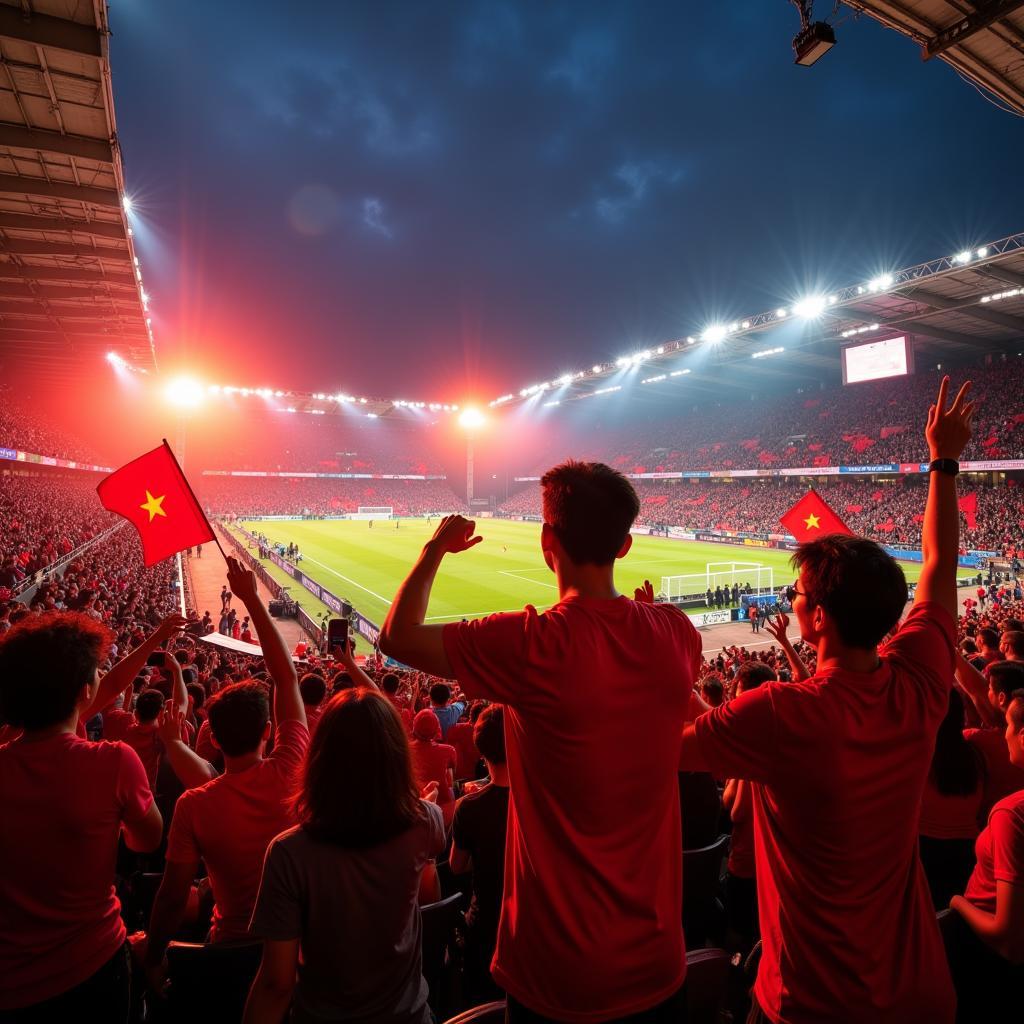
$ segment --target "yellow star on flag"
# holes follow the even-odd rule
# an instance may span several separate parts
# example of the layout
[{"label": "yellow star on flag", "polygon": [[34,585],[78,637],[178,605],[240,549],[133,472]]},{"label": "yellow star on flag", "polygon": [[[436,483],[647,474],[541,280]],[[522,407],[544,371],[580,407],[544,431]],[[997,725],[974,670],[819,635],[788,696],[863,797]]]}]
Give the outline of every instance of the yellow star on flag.
[{"label": "yellow star on flag", "polygon": [[149,512],[149,522],[152,522],[156,515],[166,517],[167,513],[162,509],[162,503],[166,495],[158,497],[154,497],[147,488],[146,493],[147,501],[139,506],[141,508]]},{"label": "yellow star on flag", "polygon": [[806,529],[819,528],[820,530],[820,522],[819,517],[812,513],[804,520]]}]

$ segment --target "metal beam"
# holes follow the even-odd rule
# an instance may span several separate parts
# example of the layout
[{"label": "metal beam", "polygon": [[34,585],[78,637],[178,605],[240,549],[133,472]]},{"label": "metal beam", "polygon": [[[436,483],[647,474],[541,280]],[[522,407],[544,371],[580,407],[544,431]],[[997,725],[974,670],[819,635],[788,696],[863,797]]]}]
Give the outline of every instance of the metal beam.
[{"label": "metal beam", "polygon": [[109,141],[30,128],[20,125],[0,122],[0,146],[19,149],[72,156],[109,164],[113,164],[113,149]]},{"label": "metal beam", "polygon": [[102,56],[100,32],[93,26],[80,24],[64,18],[34,13],[23,5],[19,8],[3,5],[0,9],[0,37],[61,50],[79,55],[98,58]]},{"label": "metal beam", "polygon": [[61,301],[85,300],[90,301],[117,301],[138,302],[137,292],[133,290],[111,293],[100,287],[87,287],[65,286],[57,284],[44,285],[7,281],[0,281],[0,299],[24,299],[30,301],[38,301],[42,299]]},{"label": "metal beam", "polygon": [[[974,349],[982,348],[991,343],[987,339],[981,339],[949,330],[939,328],[925,324],[915,323],[912,327],[910,333],[920,334],[950,343],[964,346]],[[890,326],[885,322],[880,320],[880,326]]]},{"label": "metal beam", "polygon": [[990,278],[1015,287],[1024,287],[1024,275],[999,266],[989,265],[979,270],[979,272]]},{"label": "metal beam", "polygon": [[53,256],[77,256],[113,260],[131,264],[127,248],[118,248],[111,246],[96,247],[68,242],[52,242],[41,239],[18,238],[0,239],[0,252],[7,252],[28,255]]},{"label": "metal beam", "polygon": [[56,306],[51,305],[43,306],[22,301],[0,298],[0,316],[9,317],[28,317],[46,315],[55,318],[68,318],[77,321],[88,321],[109,322],[120,319],[132,321],[141,331],[142,318],[137,309],[118,307],[112,305]]},{"label": "metal beam", "polygon": [[30,334],[16,329],[9,329],[0,324],[0,342],[32,342],[66,344],[73,339],[76,344],[108,344],[114,341],[126,340],[130,343],[139,339],[130,337],[119,331],[113,331],[105,333],[95,333],[91,335],[81,334],[75,334],[69,335],[61,331],[52,330],[48,332],[31,332]]},{"label": "metal beam", "polygon": [[0,261],[0,278],[16,278],[27,280],[108,282],[113,284],[134,285],[135,278],[134,274],[111,271],[107,272],[97,269],[54,267],[22,266],[7,262]]},{"label": "metal beam", "polygon": [[35,216],[4,211],[0,211],[0,229],[34,230],[60,232],[77,232],[124,241],[126,237],[124,226],[119,222],[93,221],[66,219],[55,217]]},{"label": "metal beam", "polygon": [[1024,0],[976,0],[975,5],[976,9],[962,17],[956,22],[939,32],[922,46],[922,59],[926,61],[945,52],[955,46],[960,45],[972,36],[1024,6]]},{"label": "metal beam", "polygon": [[965,303],[958,300],[935,295],[918,289],[907,297],[939,310],[956,311],[975,320],[1006,327],[1024,334],[1024,319],[978,304],[978,300],[972,299]]},{"label": "metal beam", "polygon": [[[30,195],[66,199],[111,208],[119,208],[121,204],[117,190],[93,186],[78,185],[68,182],[51,182],[44,179],[2,174],[0,178],[0,193],[18,195]],[[0,11],[7,9],[0,5]]]},{"label": "metal beam", "polygon": [[[0,326],[8,331],[17,331],[26,336],[32,336],[40,332],[47,332],[56,330],[69,335],[100,335],[108,332],[98,330],[94,324],[78,323],[73,320],[54,317],[47,319],[38,319],[5,315],[0,320]],[[118,333],[125,337],[131,337],[141,341],[147,341],[146,331],[138,325],[130,328],[126,325],[110,324],[117,327]]]}]

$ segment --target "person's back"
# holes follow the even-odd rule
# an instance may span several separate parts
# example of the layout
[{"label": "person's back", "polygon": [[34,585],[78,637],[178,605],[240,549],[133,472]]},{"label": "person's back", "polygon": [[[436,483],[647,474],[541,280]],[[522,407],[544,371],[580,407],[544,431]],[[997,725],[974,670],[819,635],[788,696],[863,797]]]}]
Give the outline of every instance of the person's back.
[{"label": "person's back", "polygon": [[560,602],[540,615],[530,605],[522,612],[448,624],[440,632],[424,623],[426,587],[412,585],[436,570],[443,556],[473,547],[475,524],[456,516],[444,520],[390,609],[381,637],[381,650],[406,663],[445,677],[455,676],[466,695],[503,703],[510,790],[504,902],[492,975],[508,993],[510,1021],[536,1013],[562,1020],[603,1021],[679,1002],[686,968],[682,928],[682,861],[676,764],[682,726],[700,656],[700,636],[687,618],[670,605],[655,605],[649,582],[633,601],[614,590],[614,562],[627,554],[640,501],[626,478],[601,464],[567,462],[542,477],[544,513],[540,547],[558,582]]}]

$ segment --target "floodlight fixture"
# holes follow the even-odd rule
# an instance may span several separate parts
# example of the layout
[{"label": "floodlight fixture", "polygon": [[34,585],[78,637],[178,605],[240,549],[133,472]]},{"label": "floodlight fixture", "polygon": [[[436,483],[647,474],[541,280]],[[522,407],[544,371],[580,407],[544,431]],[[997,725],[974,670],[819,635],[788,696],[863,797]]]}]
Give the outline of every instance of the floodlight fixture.
[{"label": "floodlight fixture", "polygon": [[460,426],[466,430],[473,430],[482,426],[485,422],[485,416],[477,409],[473,407],[468,407],[460,415],[458,421]]},{"label": "floodlight fixture", "polygon": [[708,327],[700,337],[704,341],[713,344],[717,344],[724,340],[728,334],[728,328],[722,324],[715,324]]},{"label": "floodlight fixture", "polygon": [[811,295],[803,298],[794,304],[793,311],[799,316],[805,319],[815,319],[821,316],[825,310],[828,303],[827,297],[820,295]]},{"label": "floodlight fixture", "polygon": [[982,247],[976,250],[976,254],[979,259],[987,257],[989,251],[987,247]]},{"label": "floodlight fixture", "polygon": [[169,403],[179,408],[189,408],[197,406],[202,399],[203,389],[195,380],[187,377],[178,377],[171,380],[165,388],[165,396]]},{"label": "floodlight fixture", "polygon": [[133,200],[127,195],[123,195],[122,200],[122,204],[125,214],[131,214],[133,210]]},{"label": "floodlight fixture", "polygon": [[785,307],[781,307],[775,310],[775,316],[779,319],[783,319],[787,317],[788,313],[787,309]]},{"label": "floodlight fixture", "polygon": [[964,250],[954,256],[954,262],[964,265],[970,262],[972,258],[972,253],[968,250]]},{"label": "floodlight fixture", "polygon": [[109,351],[106,355],[106,360],[115,366],[123,365],[123,360],[115,351]]},{"label": "floodlight fixture", "polygon": [[793,39],[792,43],[796,65],[810,67],[836,44],[835,30],[825,21],[812,21],[813,0],[792,0],[800,12],[801,30]]}]

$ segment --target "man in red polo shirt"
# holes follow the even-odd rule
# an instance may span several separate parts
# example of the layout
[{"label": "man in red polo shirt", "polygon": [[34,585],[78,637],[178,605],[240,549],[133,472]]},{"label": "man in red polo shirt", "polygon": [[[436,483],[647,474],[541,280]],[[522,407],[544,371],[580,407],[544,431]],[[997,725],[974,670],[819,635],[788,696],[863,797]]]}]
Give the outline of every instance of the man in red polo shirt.
[{"label": "man in red polo shirt", "polygon": [[803,639],[817,649],[816,675],[790,685],[770,682],[698,718],[684,732],[681,767],[748,779],[752,784],[758,902],[763,948],[749,1022],[820,1024],[825,1021],[882,1024],[952,1024],[956,999],[917,847],[918,810],[953,679],[957,608],[956,579],[959,525],[956,485],[957,459],[969,439],[973,403],[965,400],[966,384],[947,411],[947,377],[929,414],[926,435],[932,459],[923,533],[924,564],[912,612],[887,644],[877,647],[900,618],[907,594],[903,571],[876,543],[846,535],[833,535],[801,545],[794,558],[800,574],[790,594]]},{"label": "man in red polo shirt", "polygon": [[558,583],[559,602],[541,615],[532,607],[441,627],[424,625],[431,586],[445,554],[463,552],[481,541],[471,520],[446,516],[399,591],[380,635],[381,650],[401,661],[443,678],[456,678],[467,696],[503,703],[510,788],[505,892],[492,974],[508,995],[508,1019],[601,1022],[657,1010],[679,1016],[686,962],[681,924],[682,878],[677,762],[685,713],[700,660],[700,637],[688,619],[669,604],[654,604],[649,584],[641,602],[619,594],[614,585],[614,562],[628,553],[639,504],[634,488],[621,474],[602,464],[566,462],[542,477],[544,516],[540,548]]}]

